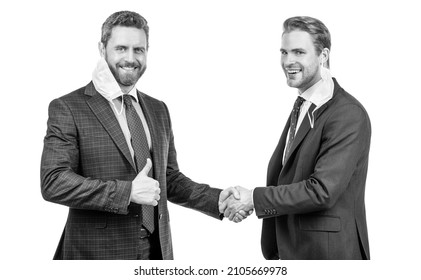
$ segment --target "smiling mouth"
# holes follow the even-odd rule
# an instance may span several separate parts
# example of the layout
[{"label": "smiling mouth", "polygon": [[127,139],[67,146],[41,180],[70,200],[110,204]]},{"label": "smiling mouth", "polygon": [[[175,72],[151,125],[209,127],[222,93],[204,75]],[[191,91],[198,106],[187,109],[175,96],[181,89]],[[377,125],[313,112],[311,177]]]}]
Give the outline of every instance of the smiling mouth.
[{"label": "smiling mouth", "polygon": [[301,69],[286,69],[286,70],[289,75],[293,75],[298,73],[302,71]]},{"label": "smiling mouth", "polygon": [[138,67],[132,67],[122,66],[124,67],[119,67],[122,69],[126,71],[133,71],[137,70]]}]

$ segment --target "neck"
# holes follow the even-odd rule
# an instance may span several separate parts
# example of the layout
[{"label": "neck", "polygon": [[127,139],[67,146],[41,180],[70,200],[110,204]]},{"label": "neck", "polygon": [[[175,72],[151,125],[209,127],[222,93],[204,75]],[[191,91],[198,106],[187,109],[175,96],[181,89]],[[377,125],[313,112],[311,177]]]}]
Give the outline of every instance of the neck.
[{"label": "neck", "polygon": [[120,87],[123,93],[126,94],[130,92],[134,87],[135,85],[130,86],[126,86],[119,84]]},{"label": "neck", "polygon": [[322,80],[321,76],[319,77],[309,85],[307,87],[303,88],[299,88],[298,91],[300,95],[305,92],[305,91],[309,89],[315,85]]}]

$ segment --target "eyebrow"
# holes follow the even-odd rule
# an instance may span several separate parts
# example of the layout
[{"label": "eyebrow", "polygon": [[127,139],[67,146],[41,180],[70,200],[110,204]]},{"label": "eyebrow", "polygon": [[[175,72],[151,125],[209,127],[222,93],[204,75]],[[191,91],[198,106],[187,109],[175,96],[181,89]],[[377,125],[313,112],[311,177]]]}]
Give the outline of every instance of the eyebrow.
[{"label": "eyebrow", "polygon": [[[117,45],[113,48],[129,48],[129,46],[127,45],[120,44],[122,45]],[[144,46],[133,46],[133,49],[142,49],[146,50],[146,47]]]},{"label": "eyebrow", "polygon": [[[289,51],[293,52],[300,51],[302,52],[306,52],[306,50],[302,48],[296,48]],[[280,51],[286,51],[287,53],[287,50],[283,48],[281,48]]]}]

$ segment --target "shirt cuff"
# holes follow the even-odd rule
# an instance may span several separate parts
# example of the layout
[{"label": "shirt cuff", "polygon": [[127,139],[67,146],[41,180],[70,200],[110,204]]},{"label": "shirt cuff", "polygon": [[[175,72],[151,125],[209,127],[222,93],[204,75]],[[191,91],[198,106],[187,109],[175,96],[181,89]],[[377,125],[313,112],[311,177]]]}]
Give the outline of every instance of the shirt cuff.
[{"label": "shirt cuff", "polygon": [[251,200],[253,208],[254,210],[254,197],[253,196],[255,188],[251,189]]}]

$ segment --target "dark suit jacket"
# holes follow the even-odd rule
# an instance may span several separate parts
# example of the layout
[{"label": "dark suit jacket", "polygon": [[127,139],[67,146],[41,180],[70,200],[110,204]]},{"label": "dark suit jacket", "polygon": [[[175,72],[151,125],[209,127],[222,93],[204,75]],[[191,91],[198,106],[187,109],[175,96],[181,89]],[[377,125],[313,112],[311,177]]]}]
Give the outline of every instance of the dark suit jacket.
[{"label": "dark suit jacket", "polygon": [[369,246],[367,230],[364,198],[369,152],[371,132],[370,120],[363,106],[353,97],[341,88],[334,78],[334,94],[332,99],[314,112],[315,123],[312,129],[307,115],[297,133],[289,158],[282,164],[283,154],[289,126],[289,119],[268,166],[267,187],[256,188],[253,195],[256,213],[259,218],[264,218],[261,241],[262,251],[266,259],[369,259]]},{"label": "dark suit jacket", "polygon": [[[138,251],[141,216],[138,211],[131,211],[133,204],[128,207],[132,181],[137,175],[127,144],[115,115],[106,99],[97,92],[91,82],[86,86],[51,102],[49,109],[48,129],[44,142],[41,166],[41,183],[42,195],[46,200],[68,206],[69,210],[67,222],[55,258],[62,259],[135,259]],[[211,188],[207,185],[195,183],[181,173],[178,168],[169,112],[165,104],[145,94],[138,92],[139,101],[146,118],[151,135],[154,178],[160,183],[161,193],[158,209],[159,236],[163,259],[173,259],[172,245],[167,200],[202,212],[219,219],[218,202],[220,190]]]}]

